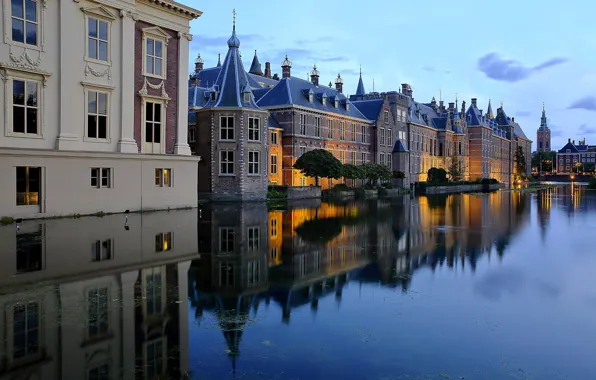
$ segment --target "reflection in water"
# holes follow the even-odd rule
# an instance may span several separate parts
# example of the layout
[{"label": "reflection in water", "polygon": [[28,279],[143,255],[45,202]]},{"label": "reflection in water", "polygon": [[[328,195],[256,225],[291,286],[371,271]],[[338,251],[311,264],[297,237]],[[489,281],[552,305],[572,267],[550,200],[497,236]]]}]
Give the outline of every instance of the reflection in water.
[{"label": "reflection in water", "polygon": [[[308,200],[275,210],[259,203],[209,205],[200,210],[130,215],[126,229],[124,216],[47,221],[27,221],[18,230],[11,226],[0,227],[0,302],[2,309],[0,379],[227,379],[287,379],[436,378],[444,374],[469,378],[533,378],[519,372],[529,366],[538,373],[543,359],[535,362],[529,351],[582,379],[595,372],[586,367],[590,333],[576,336],[564,326],[586,325],[585,310],[562,314],[555,310],[568,310],[563,268],[573,262],[573,256],[562,257],[562,247],[584,244],[575,238],[566,243],[557,233],[571,234],[593,224],[589,211],[596,209],[596,197],[575,186],[542,190],[535,193],[505,192],[330,203]],[[538,348],[526,348],[525,341],[541,340],[540,347],[551,341],[564,342],[574,360],[563,361]],[[584,294],[581,286],[575,291],[592,311],[596,293]],[[521,363],[505,363],[511,356],[520,358]],[[557,378],[541,372],[539,379]],[[550,258],[536,260],[535,253]],[[487,335],[498,328],[499,335]],[[543,252],[533,252],[539,244]]]}]

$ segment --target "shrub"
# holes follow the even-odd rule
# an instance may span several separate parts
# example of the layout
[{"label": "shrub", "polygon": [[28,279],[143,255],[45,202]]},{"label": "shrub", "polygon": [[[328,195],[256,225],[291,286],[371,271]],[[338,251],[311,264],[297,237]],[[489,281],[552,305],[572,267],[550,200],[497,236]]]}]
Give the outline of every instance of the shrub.
[{"label": "shrub", "polygon": [[393,179],[405,179],[405,173],[402,171],[393,171]]},{"label": "shrub", "polygon": [[11,217],[4,217],[0,218],[0,225],[8,225],[13,223],[14,221],[15,220]]},{"label": "shrub", "polygon": [[334,191],[349,191],[352,189],[345,184],[341,183],[342,184],[337,184],[331,189]]},{"label": "shrub", "polygon": [[282,199],[287,197],[286,193],[278,191],[272,190],[273,191],[268,191],[267,196],[268,199]]},{"label": "shrub", "polygon": [[427,173],[428,175],[428,182],[442,183],[447,181],[447,173],[444,169],[440,168],[434,168],[434,167],[429,169]]},{"label": "shrub", "polygon": [[389,183],[384,183],[380,186],[382,186],[382,188],[387,189],[393,189],[393,185],[392,184],[388,182]]}]

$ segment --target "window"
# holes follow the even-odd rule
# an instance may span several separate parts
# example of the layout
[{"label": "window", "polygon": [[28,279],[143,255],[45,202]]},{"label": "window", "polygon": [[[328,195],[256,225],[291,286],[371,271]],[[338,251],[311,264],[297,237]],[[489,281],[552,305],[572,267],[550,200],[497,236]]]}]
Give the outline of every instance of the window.
[{"label": "window", "polygon": [[87,20],[88,33],[87,44],[87,58],[108,62],[108,42],[109,44],[108,29],[109,26],[107,21],[100,20],[95,18],[89,17]]},{"label": "window", "polygon": [[385,130],[384,128],[380,128],[379,131],[379,144],[381,145],[385,145]]},{"label": "window", "polygon": [[300,114],[300,134],[302,135],[306,135],[306,115]]},{"label": "window", "polygon": [[340,138],[341,140],[345,140],[345,129],[344,122],[342,121],[340,121]]},{"label": "window", "polygon": [[162,276],[162,271],[160,267],[143,270],[144,276],[144,296],[145,316],[150,316],[162,314],[163,309],[165,290],[164,286],[165,286]]},{"label": "window", "polygon": [[103,364],[99,364],[92,367],[88,370],[88,380],[109,380],[110,378],[110,370],[109,363],[101,363]]},{"label": "window", "polygon": [[248,250],[251,251],[257,251],[259,250],[260,242],[260,231],[259,227],[249,227],[248,230]]},{"label": "window", "polygon": [[379,157],[379,161],[380,165],[385,165],[385,155],[384,153],[380,153]]},{"label": "window", "polygon": [[392,157],[388,152],[387,157],[387,166],[391,171],[392,169]]},{"label": "window", "polygon": [[389,113],[386,109],[384,112],[384,123],[389,123]]},{"label": "window", "polygon": [[277,219],[273,219],[272,218],[271,223],[270,233],[272,237],[276,237],[277,235]]},{"label": "window", "polygon": [[253,141],[260,141],[260,130],[259,121],[261,121],[257,118],[249,117],[248,122],[248,140]]},{"label": "window", "polygon": [[146,38],[145,49],[146,47],[145,66],[145,74],[161,77],[163,76],[163,61],[164,63],[163,54],[163,41],[151,38]]},{"label": "window", "polygon": [[306,186],[306,178],[303,176],[301,176],[299,180],[300,182],[300,186]]},{"label": "window", "polygon": [[361,142],[366,143],[366,128],[365,126],[361,126]]},{"label": "window", "polygon": [[16,167],[16,202],[17,206],[26,206],[39,205],[39,199],[41,184],[41,168],[37,167]]},{"label": "window", "polygon": [[234,251],[234,242],[235,232],[234,228],[220,228],[220,252],[225,253],[230,253]]},{"label": "window", "polygon": [[99,288],[88,291],[87,296],[88,328],[88,338],[92,339],[108,334],[109,323],[108,306],[108,290],[107,286],[102,288]]},{"label": "window", "polygon": [[91,187],[98,188],[111,188],[111,168],[91,168]]},{"label": "window", "polygon": [[357,133],[357,131],[356,124],[352,123],[352,141],[356,141]]},{"label": "window", "polygon": [[194,143],[196,140],[196,129],[194,128],[189,128],[188,135],[188,142],[190,143]]},{"label": "window", "polygon": [[392,135],[392,129],[387,129],[387,145],[390,146],[391,146],[393,140]]},{"label": "window", "polygon": [[277,174],[278,170],[278,168],[277,155],[271,155],[270,160],[271,158],[270,165],[270,173],[273,174]]},{"label": "window", "polygon": [[166,349],[163,337],[152,341],[148,342],[145,347],[145,358],[146,364],[144,369],[145,371],[145,375],[147,379],[154,379],[161,378],[161,376],[165,374],[166,368]]},{"label": "window", "polygon": [[298,157],[301,157],[305,152],[306,154],[306,147],[304,146],[300,146],[299,149],[299,153]]},{"label": "window", "polygon": [[112,239],[102,240],[98,240],[92,244],[91,251],[91,262],[97,262],[101,261],[110,260],[113,258],[113,243]]},{"label": "window", "polygon": [[12,130],[14,133],[30,135],[39,135],[38,117],[39,113],[39,98],[38,94],[39,82],[33,80],[13,79],[12,84]]},{"label": "window", "polygon": [[333,134],[333,120],[328,120],[328,125],[327,134],[328,138],[332,138]]},{"label": "window", "polygon": [[351,163],[355,165],[356,163],[356,152],[354,151],[352,152],[351,153]]},{"label": "window", "polygon": [[276,131],[272,131],[271,134],[271,145],[277,145],[278,143],[278,138],[277,140],[278,133]]},{"label": "window", "polygon": [[225,262],[220,264],[219,269],[219,287],[230,287],[234,285],[234,280],[235,270],[233,264]]},{"label": "window", "polygon": [[18,274],[22,273],[35,272],[39,271],[43,269],[43,238],[41,226],[38,231],[23,233],[21,232],[17,233],[17,269],[16,273]]},{"label": "window", "polygon": [[161,144],[161,137],[162,123],[161,119],[162,113],[162,104],[160,103],[146,102],[145,107],[145,143]]},{"label": "window", "polygon": [[260,153],[256,151],[249,151],[248,170],[248,174],[251,175],[259,175],[259,163]]},{"label": "window", "polygon": [[155,170],[155,185],[159,187],[171,187],[172,185],[172,170],[170,169],[164,169],[158,168],[156,169]]},{"label": "window", "polygon": [[364,163],[366,162],[366,153],[361,153],[361,162]]},{"label": "window", "polygon": [[41,316],[39,304],[36,302],[18,303],[13,308],[13,321],[12,330],[13,336],[12,359],[18,359],[37,354],[40,352],[40,323]]},{"label": "window", "polygon": [[341,151],[339,152],[340,156],[340,160],[342,164],[345,164],[345,151]]},{"label": "window", "polygon": [[29,45],[38,46],[38,29],[39,25],[38,16],[38,2],[31,0],[11,0],[12,37],[12,41]]},{"label": "window", "polygon": [[232,116],[224,116],[220,117],[220,140],[234,140],[234,117]]},{"label": "window", "polygon": [[234,173],[234,151],[228,150],[224,150],[220,151],[220,174],[227,175],[233,175]]},{"label": "window", "polygon": [[315,120],[315,135],[316,137],[320,137],[321,119],[320,117],[315,117],[314,122]]},{"label": "window", "polygon": [[170,232],[166,233],[160,233],[156,234],[155,239],[155,251],[158,252],[163,252],[172,250],[172,234],[173,233]]},{"label": "window", "polygon": [[249,285],[254,284],[258,284],[260,281],[260,261],[254,260],[248,262],[248,283]]}]

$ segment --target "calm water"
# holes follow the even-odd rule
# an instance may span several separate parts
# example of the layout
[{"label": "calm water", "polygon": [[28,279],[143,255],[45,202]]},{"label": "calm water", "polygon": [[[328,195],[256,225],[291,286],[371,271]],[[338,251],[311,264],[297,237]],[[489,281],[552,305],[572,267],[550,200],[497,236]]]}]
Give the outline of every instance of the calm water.
[{"label": "calm water", "polygon": [[203,206],[202,210],[130,215],[127,227],[123,216],[23,223],[18,230],[13,226],[0,227],[0,340],[0,379],[452,379],[596,379],[596,252],[593,236],[596,231],[596,194],[568,186],[534,193],[508,192],[328,204],[312,201],[270,208],[261,204]]}]

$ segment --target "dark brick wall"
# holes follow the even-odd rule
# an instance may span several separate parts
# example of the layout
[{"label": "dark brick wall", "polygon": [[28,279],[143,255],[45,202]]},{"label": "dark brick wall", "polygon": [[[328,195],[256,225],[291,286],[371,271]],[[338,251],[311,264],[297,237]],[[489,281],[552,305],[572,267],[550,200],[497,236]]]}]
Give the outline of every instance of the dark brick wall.
[{"label": "dark brick wall", "polygon": [[[176,32],[168,29],[161,28],[171,36],[167,45],[167,56],[165,88],[165,92],[169,95],[170,99],[167,105],[165,119],[166,125],[165,138],[166,148],[165,146],[166,153],[173,153],[176,140],[177,128],[177,106],[179,65],[178,58],[179,39]],[[139,152],[141,151],[142,137],[142,103],[138,91],[142,88],[144,83],[143,66],[143,38],[142,29],[155,26],[143,21],[137,21],[135,27],[135,87],[134,91],[135,101],[135,114],[134,137],[137,142]],[[155,90],[147,87],[149,95],[161,96],[161,90]],[[154,78],[148,78],[149,83],[156,85],[160,84],[161,80]]]}]

